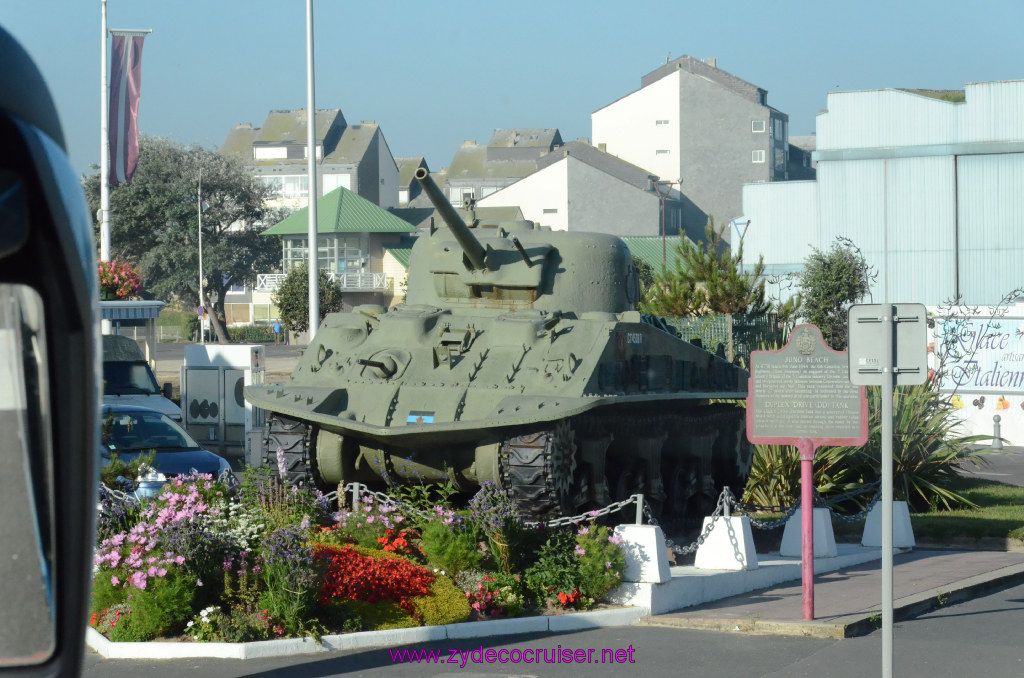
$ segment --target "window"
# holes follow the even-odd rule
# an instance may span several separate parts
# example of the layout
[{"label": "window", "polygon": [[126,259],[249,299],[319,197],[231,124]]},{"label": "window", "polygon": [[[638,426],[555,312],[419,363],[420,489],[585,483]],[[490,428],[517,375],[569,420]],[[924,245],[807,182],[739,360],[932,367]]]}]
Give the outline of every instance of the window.
[{"label": "window", "polygon": [[461,206],[463,202],[466,198],[472,198],[474,194],[474,189],[471,187],[453,187],[450,191],[450,200],[453,205],[457,206]]},{"label": "window", "polygon": [[764,133],[766,130],[766,125],[764,120],[755,120],[751,122],[751,131],[754,133]]},{"label": "window", "polygon": [[286,147],[276,147],[254,146],[253,151],[255,160],[278,159],[283,159],[287,158],[287,151]]},{"label": "window", "polygon": [[773,120],[774,126],[774,137],[781,142],[784,138],[783,121],[777,118]]},{"label": "window", "polygon": [[656,155],[660,156],[665,155],[669,155],[670,151],[666,149],[658,149],[655,151]]},{"label": "window", "polygon": [[656,120],[656,126],[666,126],[669,124],[669,120],[665,119],[658,119],[660,120]]},{"label": "window", "polygon": [[308,176],[304,175],[289,175],[281,177],[283,184],[281,194],[284,197],[295,198],[308,197]]},{"label": "window", "polygon": [[774,152],[774,168],[777,170],[785,170],[786,161],[785,154],[784,150],[776,148]]},{"label": "window", "polygon": [[556,214],[558,213],[558,209],[556,208],[544,208],[543,211],[544,214]]},{"label": "window", "polygon": [[751,158],[752,163],[765,163],[765,150],[756,150],[752,151]]},{"label": "window", "polygon": [[481,187],[481,198],[486,197],[496,192],[497,192],[498,188],[496,187]]}]

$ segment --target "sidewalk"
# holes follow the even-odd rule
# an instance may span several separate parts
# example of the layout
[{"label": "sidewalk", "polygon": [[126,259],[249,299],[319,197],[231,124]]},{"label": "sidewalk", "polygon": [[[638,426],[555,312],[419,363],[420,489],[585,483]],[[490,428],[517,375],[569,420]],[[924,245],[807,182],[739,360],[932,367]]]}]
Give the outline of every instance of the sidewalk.
[{"label": "sidewalk", "polygon": [[[802,586],[799,580],[706,603],[699,606],[643,618],[641,625],[828,638],[841,638],[867,634],[880,627],[881,561],[875,560],[815,576],[815,620],[807,621],[802,618]],[[898,620],[989,593],[1024,581],[1024,552],[915,550],[895,555],[893,578],[894,618]],[[764,557],[764,566],[772,566],[774,553]],[[825,559],[816,559],[816,570],[820,570]]]}]

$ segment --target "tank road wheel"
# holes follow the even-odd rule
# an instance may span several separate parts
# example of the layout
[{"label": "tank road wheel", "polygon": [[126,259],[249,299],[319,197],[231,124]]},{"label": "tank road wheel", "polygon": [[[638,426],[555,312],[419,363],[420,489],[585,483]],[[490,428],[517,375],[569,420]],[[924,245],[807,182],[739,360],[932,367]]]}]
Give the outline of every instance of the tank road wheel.
[{"label": "tank road wheel", "polygon": [[714,444],[712,462],[713,482],[717,492],[721,492],[723,486],[728,486],[736,497],[741,497],[752,466],[754,447],[747,439],[745,429],[745,410],[729,406],[724,406],[715,418],[718,428],[718,436]]},{"label": "tank road wheel", "polygon": [[268,419],[265,429],[264,443],[265,455],[265,464],[276,471],[280,468],[278,449],[282,451],[286,477],[285,481],[288,485],[309,484],[309,449],[310,431],[309,426],[300,421],[273,414]]},{"label": "tank road wheel", "polygon": [[517,503],[522,513],[534,518],[552,515],[570,515],[580,501],[576,476],[577,465],[575,435],[568,421],[562,421],[557,424],[553,430],[533,432],[507,439],[501,446],[500,460],[503,485]]},{"label": "tank road wheel", "polygon": [[643,468],[636,464],[631,464],[621,469],[614,480],[614,486],[613,497],[615,501],[623,501],[635,494],[641,494],[645,493],[646,489],[645,479],[647,474]]},{"label": "tank road wheel", "polygon": [[699,484],[696,470],[690,465],[683,463],[676,463],[665,473],[665,481],[667,496],[663,512],[664,522],[673,527],[682,527],[686,524],[691,501],[699,491]]}]

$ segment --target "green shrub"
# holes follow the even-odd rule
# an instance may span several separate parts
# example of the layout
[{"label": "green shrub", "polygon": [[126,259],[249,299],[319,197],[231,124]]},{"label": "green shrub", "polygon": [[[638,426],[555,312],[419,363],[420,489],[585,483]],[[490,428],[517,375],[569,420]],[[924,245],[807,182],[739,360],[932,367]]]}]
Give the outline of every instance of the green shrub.
[{"label": "green shrub", "polygon": [[142,590],[134,587],[123,589],[126,593],[126,604],[130,613],[122,616],[114,626],[109,626],[108,637],[115,642],[138,642],[179,635],[193,615],[193,599],[196,588],[196,578],[172,569],[163,578],[153,577],[148,579],[146,589]]},{"label": "green shrub", "polygon": [[455,586],[451,579],[440,575],[429,587],[431,595],[416,598],[413,602],[418,613],[422,617],[424,625],[441,625],[464,622],[469,619],[471,610],[464,591]]},{"label": "green shrub", "polygon": [[573,534],[560,530],[551,533],[539,552],[536,563],[525,571],[526,590],[542,605],[549,599],[561,592],[567,593],[576,589],[579,576],[578,561],[575,554],[576,541]]},{"label": "green shrub", "polygon": [[360,616],[355,610],[351,601],[341,601],[333,600],[321,609],[321,619],[328,629],[332,631],[339,631],[343,633],[364,631],[364,625]]},{"label": "green shrub", "polygon": [[613,539],[609,528],[592,524],[580,527],[576,537],[579,576],[578,588],[583,597],[581,601],[583,607],[588,608],[600,601],[621,582],[621,576],[625,569],[624,553],[618,544],[619,539]]},{"label": "green shrub", "polygon": [[270,326],[262,325],[242,325],[231,327],[230,331],[232,343],[246,344],[265,343],[269,343],[274,341],[272,329]]},{"label": "green shrub", "polygon": [[466,525],[464,530],[455,525],[447,526],[440,520],[426,522],[421,529],[420,548],[426,558],[428,564],[443,570],[453,576],[462,571],[479,567],[482,557],[478,549],[479,535],[472,525]]},{"label": "green shrub", "polygon": [[369,631],[419,627],[420,623],[412,615],[407,612],[395,600],[382,600],[372,603],[362,601],[348,600],[344,602],[362,621],[363,629]]}]

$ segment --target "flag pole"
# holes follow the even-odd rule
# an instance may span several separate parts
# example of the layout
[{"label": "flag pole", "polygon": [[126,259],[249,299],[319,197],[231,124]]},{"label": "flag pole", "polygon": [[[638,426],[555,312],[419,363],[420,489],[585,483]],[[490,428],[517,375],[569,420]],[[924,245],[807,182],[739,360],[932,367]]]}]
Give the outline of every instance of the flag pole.
[{"label": "flag pole", "polygon": [[[201,191],[202,166],[199,167],[199,175],[197,199],[198,219],[198,256],[199,278],[198,294],[199,298],[199,308],[203,309],[205,317],[206,311],[204,306],[203,293],[203,275],[202,252],[202,221],[203,203]],[[205,335],[204,318],[200,318],[200,344],[205,344]]]},{"label": "flag pole", "polygon": [[314,54],[313,13],[312,0],[306,0],[307,66],[307,130],[308,204],[309,274],[308,280],[309,296],[309,319],[308,326],[310,345],[317,331],[319,322],[319,299],[318,278],[319,272],[317,222],[316,142],[316,119],[314,85]]},{"label": "flag pole", "polygon": [[109,170],[108,107],[107,54],[107,0],[101,0],[101,144],[100,183],[100,210],[99,214],[100,228],[100,241],[101,245],[100,260],[105,261],[110,261],[110,226],[109,217],[110,203],[108,174]]}]

